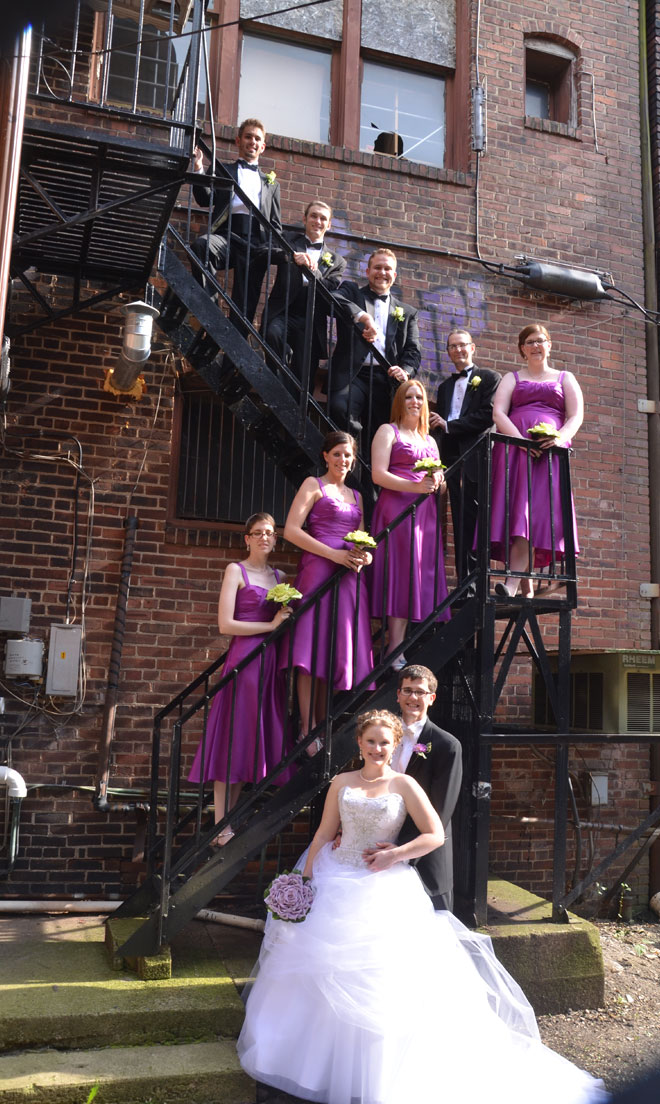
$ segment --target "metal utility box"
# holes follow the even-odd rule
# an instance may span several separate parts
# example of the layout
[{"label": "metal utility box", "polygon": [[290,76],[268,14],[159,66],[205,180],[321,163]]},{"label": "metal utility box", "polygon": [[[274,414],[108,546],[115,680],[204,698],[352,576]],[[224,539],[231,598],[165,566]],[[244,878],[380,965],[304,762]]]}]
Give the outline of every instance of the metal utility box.
[{"label": "metal utility box", "polygon": [[75,697],[77,693],[79,668],[82,642],[82,630],[80,625],[51,625],[46,686],[46,695],[61,697]]}]

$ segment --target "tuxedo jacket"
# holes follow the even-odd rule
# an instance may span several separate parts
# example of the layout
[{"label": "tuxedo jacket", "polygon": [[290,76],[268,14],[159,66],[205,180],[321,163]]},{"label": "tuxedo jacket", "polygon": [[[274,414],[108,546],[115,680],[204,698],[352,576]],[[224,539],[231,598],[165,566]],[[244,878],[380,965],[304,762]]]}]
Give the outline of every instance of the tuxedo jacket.
[{"label": "tuxedo jacket", "polygon": [[[339,287],[346,264],[345,259],[324,246],[320,254],[317,275],[311,274],[309,270],[296,264],[288,253],[278,250],[272,254],[278,267],[275,281],[268,300],[268,320],[272,320],[284,313],[287,308],[291,311],[302,292],[307,288],[303,280],[303,273],[310,280],[315,279],[332,293]],[[319,296],[315,302],[314,327],[323,353],[327,356],[327,308],[325,303]],[[285,232],[284,238],[295,252],[305,252],[308,240],[301,231]],[[303,297],[300,305],[304,311],[305,302]]]},{"label": "tuxedo jacket", "polygon": [[[406,369],[410,377],[416,375],[421,362],[421,352],[417,310],[404,304],[390,292],[389,316],[386,333],[385,356],[390,365],[398,365]],[[337,382],[352,372],[356,375],[360,364],[364,361],[373,346],[360,336],[359,330],[338,320],[337,329],[337,342],[333,357],[333,372]],[[366,294],[369,290],[368,284],[360,287],[355,283],[348,281],[341,284],[336,297],[348,310],[354,320],[362,311],[374,316],[373,304]],[[399,307],[404,313],[401,322],[394,317],[393,311]]]},{"label": "tuxedo jacket", "polygon": [[[494,395],[501,378],[498,372],[473,365],[471,378],[468,384],[459,417],[447,423],[447,431],[438,431],[437,435],[441,459],[448,465],[453,463],[465,452],[483,432],[491,428],[493,424],[493,403]],[[457,378],[454,372],[450,377],[441,383],[438,390],[436,402],[436,412],[446,420],[450,412],[453,394]],[[466,475],[476,481],[477,475],[477,460],[475,455],[467,465]],[[481,379],[477,386],[471,386],[476,375]]]},{"label": "tuxedo jacket", "polygon": [[[281,216],[280,190],[278,181],[269,182],[266,173],[258,169],[262,184],[259,208],[261,213],[268,221],[274,229],[281,232],[282,228]],[[228,190],[220,186],[216,186],[214,193],[214,203],[211,226],[213,232],[221,231],[222,226],[227,223],[231,196]],[[202,207],[209,207],[211,192],[210,187],[200,184],[195,184],[192,189],[196,202]],[[234,181],[238,186],[238,160],[227,163],[217,163],[230,174]],[[224,176],[220,171],[218,175],[221,182]]]},{"label": "tuxedo jacket", "polygon": [[[450,892],[453,887],[453,861],[451,820],[460,792],[462,777],[462,750],[460,742],[451,734],[437,726],[428,719],[418,738],[419,743],[432,744],[425,758],[413,752],[406,773],[415,779],[426,793],[442,822],[446,837],[445,845],[411,862],[415,866],[429,895],[434,896]],[[411,817],[406,817],[399,836],[399,843],[405,843],[417,836],[419,831]]]}]

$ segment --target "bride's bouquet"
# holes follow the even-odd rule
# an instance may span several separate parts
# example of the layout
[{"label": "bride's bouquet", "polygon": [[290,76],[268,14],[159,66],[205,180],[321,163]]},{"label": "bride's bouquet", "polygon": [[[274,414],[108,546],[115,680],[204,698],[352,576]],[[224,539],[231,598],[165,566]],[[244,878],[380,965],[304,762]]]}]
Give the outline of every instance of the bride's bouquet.
[{"label": "bride's bouquet", "polygon": [[300,871],[295,870],[290,873],[284,872],[274,879],[266,891],[264,899],[267,907],[274,919],[296,923],[301,922],[305,919],[312,906],[314,898],[314,890],[310,879],[302,875]]},{"label": "bride's bouquet", "polygon": [[361,530],[354,530],[345,535],[344,541],[352,544],[360,550],[364,550],[377,547],[377,543],[371,535],[367,531]]},{"label": "bride's bouquet", "polygon": [[282,605],[282,608],[287,608],[290,601],[303,598],[303,594],[291,585],[287,583],[278,583],[267,592],[267,600],[275,602]]}]

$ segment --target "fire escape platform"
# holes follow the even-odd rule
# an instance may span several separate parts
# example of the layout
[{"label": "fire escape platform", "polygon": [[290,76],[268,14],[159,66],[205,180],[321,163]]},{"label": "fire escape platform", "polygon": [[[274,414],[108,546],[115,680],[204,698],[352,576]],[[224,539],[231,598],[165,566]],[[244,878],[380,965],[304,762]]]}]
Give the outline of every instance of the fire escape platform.
[{"label": "fire escape platform", "polygon": [[[189,166],[188,157],[182,150],[109,133],[97,127],[86,128],[27,119],[25,128],[12,260],[12,277],[18,277],[30,293],[33,308],[27,320],[23,311],[12,312],[9,335],[25,332],[62,315],[74,313],[88,302],[109,298],[129,289],[143,290],[154,266],[158,248]],[[44,274],[69,279],[68,300],[51,310],[41,294],[37,276]]]}]

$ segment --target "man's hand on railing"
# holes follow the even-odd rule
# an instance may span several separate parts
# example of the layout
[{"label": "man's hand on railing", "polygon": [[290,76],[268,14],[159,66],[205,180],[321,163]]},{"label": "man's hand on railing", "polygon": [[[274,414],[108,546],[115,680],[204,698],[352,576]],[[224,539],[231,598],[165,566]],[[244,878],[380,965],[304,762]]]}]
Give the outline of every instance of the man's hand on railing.
[{"label": "man's hand on railing", "polygon": [[318,263],[310,257],[306,252],[293,252],[293,259],[296,264],[301,267],[305,267],[315,272],[318,270]]},{"label": "man's hand on railing", "polygon": [[408,371],[404,368],[398,365],[391,365],[388,369],[388,376],[395,379],[400,383],[405,382],[409,377]]},{"label": "man's hand on railing", "polygon": [[197,173],[204,173],[204,155],[202,150],[197,145],[193,152],[193,171]]},{"label": "man's hand on railing", "polygon": [[429,425],[431,429],[440,429],[445,432],[447,431],[447,421],[434,411],[431,411],[429,418]]}]

